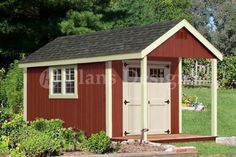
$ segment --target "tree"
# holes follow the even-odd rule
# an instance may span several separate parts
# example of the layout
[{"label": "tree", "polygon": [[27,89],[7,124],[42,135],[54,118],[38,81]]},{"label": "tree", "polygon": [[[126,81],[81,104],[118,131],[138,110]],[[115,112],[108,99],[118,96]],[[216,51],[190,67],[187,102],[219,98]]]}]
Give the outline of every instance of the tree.
[{"label": "tree", "polygon": [[223,53],[226,55],[235,55],[236,53],[235,42],[236,44],[236,1],[234,0],[230,0],[226,1],[222,0],[193,0],[193,4],[191,10],[192,15],[193,13],[193,23],[196,28],[211,42]]},{"label": "tree", "polygon": [[117,1],[113,1],[113,9],[117,11],[118,11],[120,18],[116,18],[119,19],[113,22],[113,27],[124,27],[136,25],[141,25],[159,22],[164,21],[177,20],[182,19],[186,19],[190,20],[192,15],[188,12],[191,6],[191,1],[187,0],[177,0],[179,1],[173,0],[115,0]]},{"label": "tree", "polygon": [[[20,58],[20,54],[23,53],[29,54],[43,45],[64,33],[68,34],[67,31],[69,26],[65,23],[70,17],[75,18],[75,17],[79,18],[79,22],[83,29],[81,27],[80,31],[86,32],[89,30],[99,30],[101,26],[99,22],[100,17],[109,5],[111,0],[103,0],[105,1],[97,0],[31,0],[4,0],[0,2],[0,54],[1,62],[6,59],[10,58],[15,59]],[[71,32],[74,34],[78,32],[78,28]],[[97,23],[99,23],[99,27],[93,26]],[[65,21],[60,26],[61,21]],[[74,24],[77,26],[77,23]],[[96,22],[92,21],[95,20]]]},{"label": "tree", "polygon": [[226,55],[236,55],[236,11],[236,1],[234,0],[224,1],[221,5],[220,4],[217,8],[217,10],[215,14],[214,19],[216,27],[216,31],[213,34],[213,42],[216,44],[220,51]]}]

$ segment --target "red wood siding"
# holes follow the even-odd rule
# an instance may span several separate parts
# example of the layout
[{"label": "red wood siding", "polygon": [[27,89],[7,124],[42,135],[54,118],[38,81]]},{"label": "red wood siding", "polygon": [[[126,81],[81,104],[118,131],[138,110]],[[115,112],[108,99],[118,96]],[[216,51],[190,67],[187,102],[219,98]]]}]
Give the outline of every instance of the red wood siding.
[{"label": "red wood siding", "polygon": [[122,87],[123,78],[122,61],[113,61],[112,64],[113,85],[112,88],[112,101],[113,105],[112,110],[113,114],[112,115],[112,120],[113,124],[112,128],[113,136],[114,137],[122,136],[123,128],[123,108],[122,102],[123,98]]},{"label": "red wood siding", "polygon": [[62,119],[65,123],[65,127],[69,127],[78,128],[84,130],[88,136],[89,135],[105,129],[105,86],[104,82],[105,70],[105,63],[95,63],[91,64],[84,64],[78,65],[78,89],[79,99],[49,99],[48,97],[49,91],[47,87],[48,85],[47,77],[48,77],[47,67],[33,68],[29,68],[27,76],[28,81],[27,92],[27,115],[29,122],[37,118],[47,118],[45,119],[57,118]]},{"label": "red wood siding", "polygon": [[171,132],[172,134],[176,134],[179,133],[179,94],[178,79],[179,81],[178,75],[179,71],[178,70],[178,58],[172,58],[148,57],[148,60],[161,61],[167,61],[171,62],[171,96]]},{"label": "red wood siding", "polygon": [[147,56],[154,57],[174,57],[193,58],[215,58],[213,54],[190,33],[185,29],[181,29],[181,30],[171,37],[152,52]]}]

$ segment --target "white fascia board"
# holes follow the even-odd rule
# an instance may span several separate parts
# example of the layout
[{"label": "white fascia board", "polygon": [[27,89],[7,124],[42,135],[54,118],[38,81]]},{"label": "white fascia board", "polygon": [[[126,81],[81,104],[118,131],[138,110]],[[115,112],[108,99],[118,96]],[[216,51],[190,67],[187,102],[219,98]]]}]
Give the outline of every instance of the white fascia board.
[{"label": "white fascia board", "polygon": [[19,64],[20,69],[21,68],[38,67],[48,66],[65,65],[78,64],[82,63],[86,63],[103,62],[115,60],[139,59],[141,58],[141,53],[139,52],[136,53],[122,54],[117,55],[103,56],[92,57],[84,58],[78,58],[74,59],[60,60],[51,61],[39,62],[27,63],[23,63]]},{"label": "white fascia board", "polygon": [[204,46],[216,56],[219,60],[223,60],[223,55],[205,38],[186,20],[184,19],[172,28],[159,38],[156,40],[151,44],[147,47],[141,51],[141,53],[142,57],[146,56],[150,53],[156,48],[159,46],[176,33],[180,30],[180,29],[185,28],[201,42]]}]

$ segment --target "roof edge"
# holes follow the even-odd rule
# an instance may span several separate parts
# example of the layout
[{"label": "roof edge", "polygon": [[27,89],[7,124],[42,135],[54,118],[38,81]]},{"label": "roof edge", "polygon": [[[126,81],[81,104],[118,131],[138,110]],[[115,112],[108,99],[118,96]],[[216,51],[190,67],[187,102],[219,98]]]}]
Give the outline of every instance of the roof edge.
[{"label": "roof edge", "polygon": [[70,59],[62,60],[46,61],[38,62],[24,63],[20,63],[19,66],[21,68],[40,67],[49,66],[65,65],[74,64],[87,63],[100,62],[104,62],[114,60],[132,59],[138,59],[142,58],[140,52],[134,52],[136,53],[119,54],[115,55],[103,56],[99,56],[86,58],[82,58]]},{"label": "roof edge", "polygon": [[184,19],[177,24],[164,34],[156,40],[151,44],[141,51],[141,55],[142,57],[146,56],[150,53],[156,48],[159,46],[172,36],[178,31],[183,28],[185,28],[194,36],[210,51],[211,51],[216,58],[220,60],[223,60],[223,54],[216,48],[200,33],[185,19]]}]

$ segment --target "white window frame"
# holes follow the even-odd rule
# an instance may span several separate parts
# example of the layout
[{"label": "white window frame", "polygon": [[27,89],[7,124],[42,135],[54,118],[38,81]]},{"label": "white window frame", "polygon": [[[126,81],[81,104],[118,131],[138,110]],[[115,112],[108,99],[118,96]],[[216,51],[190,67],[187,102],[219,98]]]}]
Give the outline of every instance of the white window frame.
[{"label": "white window frame", "polygon": [[[57,66],[49,67],[49,99],[74,99],[78,98],[78,78],[77,65],[71,65],[67,66]],[[74,68],[74,87],[75,92],[73,93],[66,93],[66,69],[69,68]],[[56,69],[61,69],[61,93],[53,93],[53,71]]]}]

